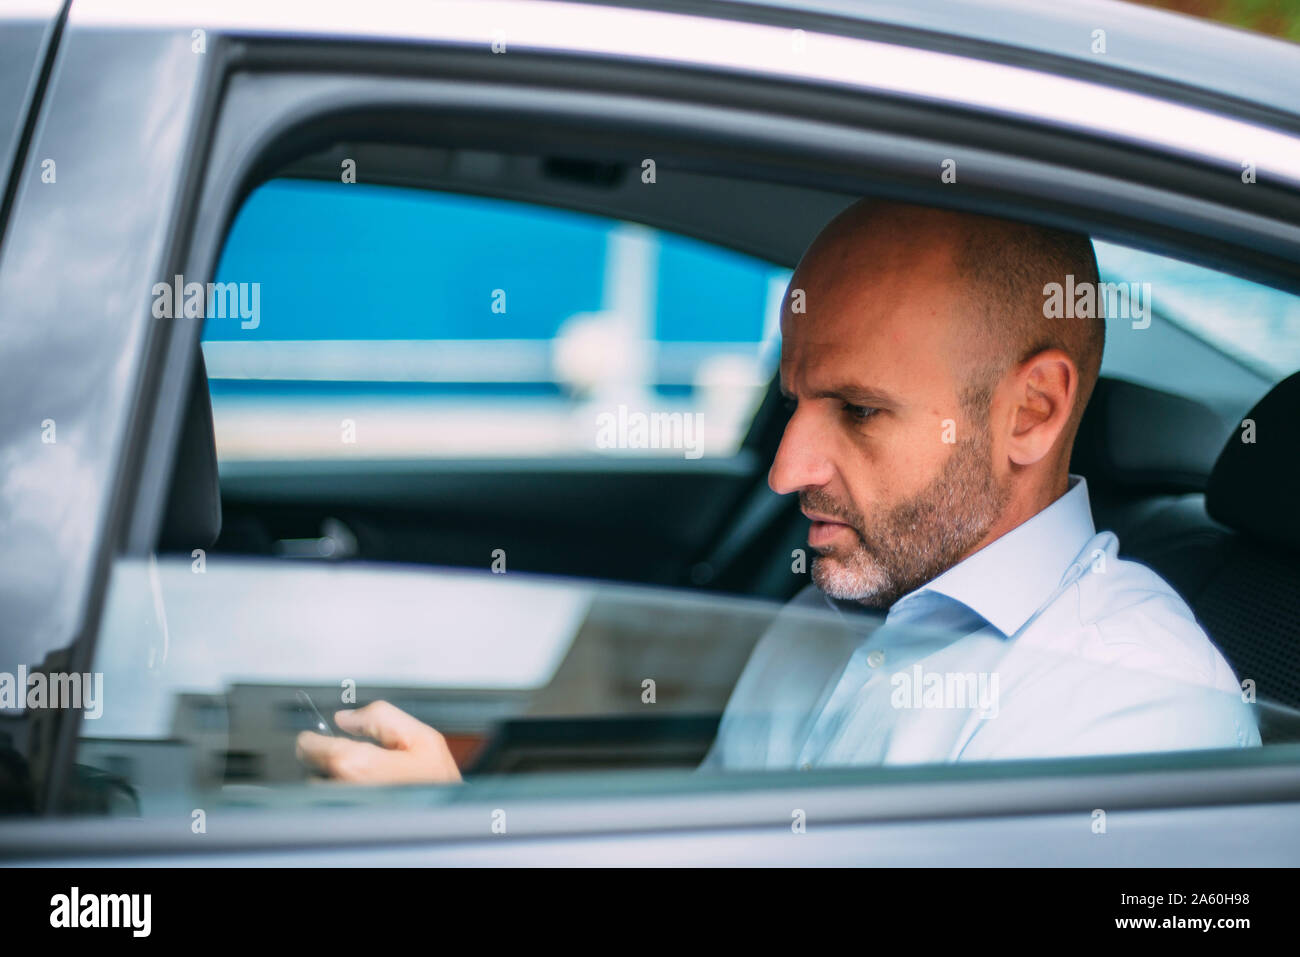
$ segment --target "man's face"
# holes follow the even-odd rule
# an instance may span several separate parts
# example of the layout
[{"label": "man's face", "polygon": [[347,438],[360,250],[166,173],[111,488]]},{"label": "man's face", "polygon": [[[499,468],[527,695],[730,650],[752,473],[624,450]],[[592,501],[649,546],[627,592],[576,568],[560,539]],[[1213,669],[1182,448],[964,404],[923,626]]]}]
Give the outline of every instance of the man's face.
[{"label": "man's face", "polygon": [[803,511],[812,521],[808,542],[814,553],[813,580],[828,595],[883,608],[974,552],[1005,507],[1010,493],[995,477],[987,408],[965,409],[961,402],[964,384],[954,369],[961,343],[961,311],[982,305],[963,301],[946,249],[901,252],[876,242],[830,245],[805,258],[790,285],[805,292],[806,313],[791,313],[796,297],[787,296],[782,320],[783,348],[780,372],[783,392],[797,403],[769,473],[769,484],[778,494],[798,493]]}]

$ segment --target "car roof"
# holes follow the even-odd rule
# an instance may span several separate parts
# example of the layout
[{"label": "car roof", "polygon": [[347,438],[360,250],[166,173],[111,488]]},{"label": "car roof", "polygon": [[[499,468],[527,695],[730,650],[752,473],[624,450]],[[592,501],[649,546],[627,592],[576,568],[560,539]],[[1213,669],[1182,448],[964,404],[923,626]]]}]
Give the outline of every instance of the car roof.
[{"label": "car roof", "polygon": [[[606,6],[628,6],[770,21],[867,37],[1064,72],[1141,89],[1181,87],[1194,98],[1197,92],[1235,99],[1300,119],[1300,45],[1233,27],[1116,0],[878,0],[580,0]],[[1105,30],[1106,53],[1092,53],[1094,30]]]},{"label": "car roof", "polygon": [[[1119,0],[876,0],[566,0],[591,6],[624,7],[762,22],[861,37],[1026,66],[1205,105],[1235,101],[1244,109],[1267,113],[1275,124],[1300,131],[1300,45],[1233,27]],[[140,7],[159,9],[158,0],[120,0],[116,10],[125,24]],[[1105,53],[1092,52],[1096,30],[1105,30]],[[175,0],[174,8],[205,7],[206,3]],[[56,0],[20,0],[25,6],[48,6]],[[359,19],[367,17],[364,6],[356,11]],[[82,4],[72,0],[73,16]],[[0,11],[0,21],[14,14]]]}]

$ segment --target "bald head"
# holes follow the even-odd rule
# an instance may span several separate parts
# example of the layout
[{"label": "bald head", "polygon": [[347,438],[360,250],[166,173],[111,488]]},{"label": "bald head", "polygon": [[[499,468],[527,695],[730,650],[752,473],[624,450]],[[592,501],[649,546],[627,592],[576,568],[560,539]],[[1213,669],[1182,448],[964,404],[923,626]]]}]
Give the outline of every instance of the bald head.
[{"label": "bald head", "polygon": [[916,285],[947,284],[953,293],[951,314],[929,317],[948,326],[950,348],[945,355],[962,384],[963,405],[970,411],[986,412],[993,387],[1009,368],[1044,350],[1059,349],[1073,360],[1078,369],[1079,385],[1066,436],[1071,440],[1099,373],[1104,344],[1104,317],[1048,319],[1044,316],[1044,287],[1073,275],[1076,288],[1099,281],[1095,254],[1088,236],[1003,219],[867,198],[854,204],[833,219],[816,238],[800,262],[796,278],[814,275],[863,290],[879,289],[882,283],[898,291]]}]

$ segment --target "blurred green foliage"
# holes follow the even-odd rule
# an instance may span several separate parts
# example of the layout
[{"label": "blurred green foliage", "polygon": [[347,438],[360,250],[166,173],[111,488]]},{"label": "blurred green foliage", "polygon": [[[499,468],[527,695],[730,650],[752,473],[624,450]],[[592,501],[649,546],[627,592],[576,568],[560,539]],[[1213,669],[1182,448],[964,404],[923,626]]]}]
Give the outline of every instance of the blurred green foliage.
[{"label": "blurred green foliage", "polygon": [[1134,0],[1138,3],[1212,20],[1261,33],[1283,38],[1300,44],[1300,0]]}]

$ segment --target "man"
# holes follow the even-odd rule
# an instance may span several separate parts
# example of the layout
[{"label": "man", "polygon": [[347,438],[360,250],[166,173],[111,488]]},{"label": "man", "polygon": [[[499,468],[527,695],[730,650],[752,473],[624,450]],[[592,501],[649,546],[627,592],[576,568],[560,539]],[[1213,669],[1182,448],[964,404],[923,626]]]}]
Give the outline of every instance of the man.
[{"label": "man", "polygon": [[[1085,480],[1067,473],[1071,446],[1100,367],[1104,341],[1103,318],[1045,319],[1045,287],[1072,275],[1076,290],[1097,282],[1096,260],[1087,237],[1012,222],[882,201],[861,201],[835,218],[812,243],[794,273],[782,317],[781,385],[793,410],[768,477],[774,492],[797,495],[810,525],[813,581],[761,640],[735,688],[704,768],[779,768],[1034,757],[1258,745],[1260,735],[1231,670],[1174,591],[1150,569],[1117,558],[1118,539],[1093,527]],[[365,781],[460,780],[438,732],[382,702],[338,716],[340,727],[376,738],[382,747],[303,733],[299,753],[338,778]],[[831,608],[843,618],[848,641],[813,642],[799,612],[807,607]],[[888,609],[883,624],[862,608]]]}]

